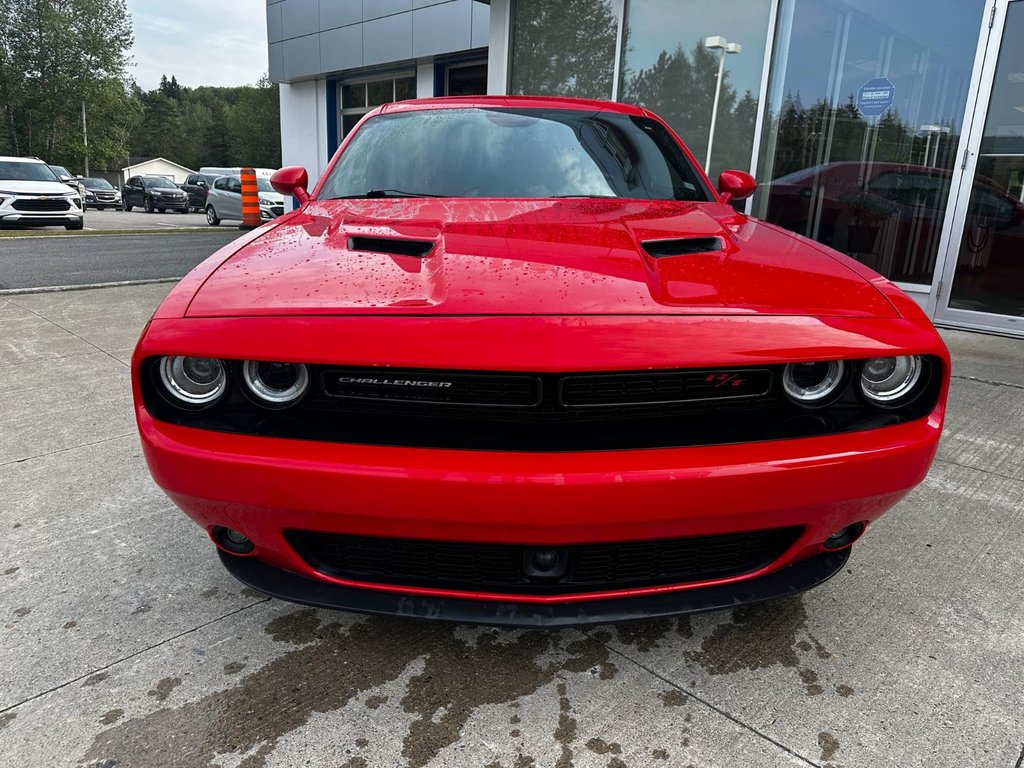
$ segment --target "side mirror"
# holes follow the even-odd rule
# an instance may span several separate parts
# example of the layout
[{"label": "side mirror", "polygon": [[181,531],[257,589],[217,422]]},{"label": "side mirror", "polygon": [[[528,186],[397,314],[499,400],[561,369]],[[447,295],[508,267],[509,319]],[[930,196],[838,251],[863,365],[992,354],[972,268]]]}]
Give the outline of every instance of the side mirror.
[{"label": "side mirror", "polygon": [[736,170],[725,170],[720,174],[718,182],[718,190],[725,203],[735,200],[742,200],[750,197],[756,189],[758,183],[750,174]]},{"label": "side mirror", "polygon": [[309,195],[307,190],[308,182],[308,175],[306,169],[300,166],[288,166],[274,172],[270,179],[272,187],[279,193],[286,196],[293,196],[301,203],[308,201]]}]

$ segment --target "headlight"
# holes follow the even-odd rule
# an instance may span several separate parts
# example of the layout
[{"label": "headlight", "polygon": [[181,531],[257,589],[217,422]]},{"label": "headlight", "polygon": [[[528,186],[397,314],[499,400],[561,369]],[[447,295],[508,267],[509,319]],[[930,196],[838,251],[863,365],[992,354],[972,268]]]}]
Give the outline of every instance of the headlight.
[{"label": "headlight", "polygon": [[243,366],[243,379],[250,393],[264,405],[285,406],[297,402],[307,391],[309,384],[308,368],[303,364],[256,361],[246,361]]},{"label": "headlight", "polygon": [[901,356],[897,357],[872,358],[864,362],[861,372],[860,381],[861,391],[868,400],[880,405],[891,405],[911,394],[920,380],[922,368],[921,358],[917,356]]},{"label": "headlight", "polygon": [[180,402],[192,406],[205,406],[213,403],[225,392],[227,385],[227,373],[224,365],[219,359],[209,358],[176,356],[162,358],[159,367],[160,378],[168,394]]},{"label": "headlight", "polygon": [[783,374],[783,389],[789,398],[804,407],[818,407],[824,404],[836,393],[843,381],[845,366],[842,360],[835,361],[792,363],[786,365]]},{"label": "headlight", "polygon": [[275,201],[269,199],[265,199],[261,198],[259,201],[259,205],[264,206],[271,207],[275,205]]}]

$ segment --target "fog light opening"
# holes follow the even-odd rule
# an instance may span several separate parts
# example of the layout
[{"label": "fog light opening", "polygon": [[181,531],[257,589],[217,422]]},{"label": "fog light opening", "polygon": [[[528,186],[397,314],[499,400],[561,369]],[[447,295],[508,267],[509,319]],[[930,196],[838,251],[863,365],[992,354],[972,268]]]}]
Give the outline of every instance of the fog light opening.
[{"label": "fog light opening", "polygon": [[832,551],[842,549],[850,546],[861,536],[865,529],[865,525],[861,522],[858,522],[845,527],[833,533],[823,544],[824,549]]},{"label": "fog light opening", "polygon": [[243,555],[251,553],[254,549],[254,544],[245,536],[239,532],[232,529],[220,526],[214,526],[211,531],[211,537],[216,545],[228,552],[234,554]]},{"label": "fog light opening", "polygon": [[543,580],[557,580],[565,576],[567,568],[567,554],[565,550],[550,548],[530,548],[524,554],[523,570],[525,575],[530,579]]}]

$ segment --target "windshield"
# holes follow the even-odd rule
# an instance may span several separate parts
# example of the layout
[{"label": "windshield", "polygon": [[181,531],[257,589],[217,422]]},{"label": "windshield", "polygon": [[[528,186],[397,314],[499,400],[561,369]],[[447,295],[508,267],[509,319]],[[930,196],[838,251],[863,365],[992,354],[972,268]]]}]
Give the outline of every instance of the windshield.
[{"label": "windshield", "polygon": [[36,162],[0,161],[0,180],[39,181],[55,182],[59,181],[49,167],[42,163]]},{"label": "windshield", "polygon": [[161,177],[142,177],[143,187],[150,188],[175,188],[174,182]]},{"label": "windshield", "polygon": [[643,117],[580,110],[459,108],[377,115],[359,129],[325,181],[319,199],[410,195],[508,198],[611,197],[708,201],[708,194],[682,150],[659,122]]},{"label": "windshield", "polygon": [[83,178],[79,180],[87,189],[113,189],[112,185],[107,180],[100,178]]},{"label": "windshield", "polygon": [[257,185],[258,191],[263,192],[274,192],[274,191],[269,179],[264,177],[257,177]]},{"label": "windshield", "polygon": [[59,166],[49,166],[52,171],[59,177],[62,178],[74,176],[66,168]]}]

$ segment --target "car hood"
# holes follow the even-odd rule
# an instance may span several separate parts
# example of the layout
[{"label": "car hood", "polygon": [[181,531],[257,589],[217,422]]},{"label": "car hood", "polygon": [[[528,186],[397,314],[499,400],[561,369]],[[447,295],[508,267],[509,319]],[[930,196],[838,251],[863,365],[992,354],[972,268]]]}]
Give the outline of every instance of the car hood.
[{"label": "car hood", "polygon": [[78,190],[67,184],[60,182],[13,180],[0,179],[0,193],[5,192],[33,195],[68,195]]},{"label": "car hood", "polygon": [[145,187],[145,191],[150,192],[173,193],[183,193],[183,190],[175,186],[168,186],[164,187]]},{"label": "car hood", "polygon": [[[225,259],[193,297],[186,315],[211,317],[289,314],[539,315],[676,314],[751,314],[898,317],[892,305],[875,287],[835,255],[812,242],[736,213],[731,207],[715,203],[589,199],[555,200],[459,200],[403,198],[312,202]],[[408,247],[411,240],[425,255],[394,253]],[[666,250],[680,255],[655,255]]]},{"label": "car hood", "polygon": [[258,196],[262,199],[266,199],[272,201],[276,204],[283,204],[284,200],[284,195],[276,192],[270,192],[260,191]]}]

